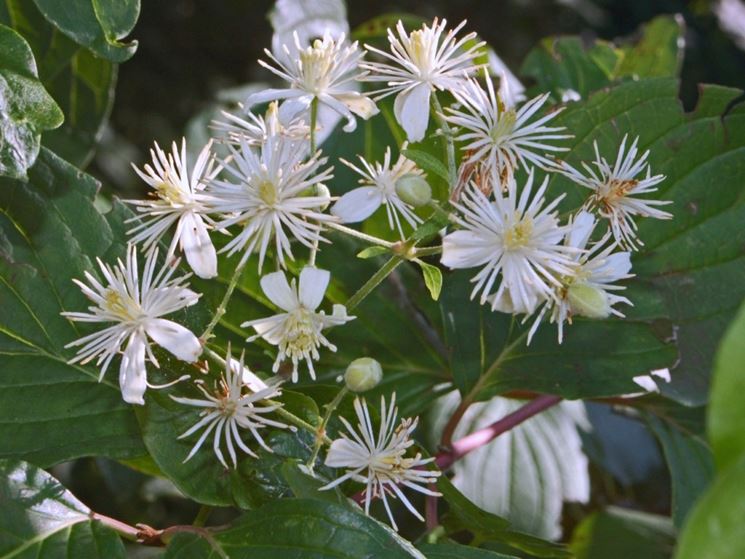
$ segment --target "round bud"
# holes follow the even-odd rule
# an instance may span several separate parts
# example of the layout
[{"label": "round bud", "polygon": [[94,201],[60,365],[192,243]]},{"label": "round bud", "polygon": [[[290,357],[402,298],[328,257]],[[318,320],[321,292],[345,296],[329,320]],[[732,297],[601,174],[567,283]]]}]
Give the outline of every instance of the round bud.
[{"label": "round bud", "polygon": [[570,285],[567,294],[568,299],[572,313],[582,316],[595,319],[606,318],[610,315],[611,311],[607,293],[604,290],[582,283]]},{"label": "round bud", "polygon": [[422,176],[413,174],[407,174],[398,179],[395,184],[395,190],[401,200],[414,207],[419,207],[427,204],[432,199],[432,191],[430,185]]},{"label": "round bud", "polygon": [[380,363],[374,359],[367,357],[363,357],[352,361],[347,368],[344,377],[347,388],[352,391],[359,393],[367,391],[378,385],[381,380],[383,375]]}]

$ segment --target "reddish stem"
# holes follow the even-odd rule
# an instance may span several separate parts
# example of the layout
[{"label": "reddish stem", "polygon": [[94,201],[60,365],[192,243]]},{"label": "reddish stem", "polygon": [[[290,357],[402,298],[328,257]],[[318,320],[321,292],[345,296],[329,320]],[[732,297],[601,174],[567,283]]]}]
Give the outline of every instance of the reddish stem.
[{"label": "reddish stem", "polygon": [[549,395],[540,395],[520,408],[488,426],[472,433],[452,443],[449,449],[439,453],[436,457],[435,464],[442,470],[446,470],[454,463],[470,452],[487,444],[499,435],[510,430],[526,420],[558,403],[563,399],[559,396]]}]

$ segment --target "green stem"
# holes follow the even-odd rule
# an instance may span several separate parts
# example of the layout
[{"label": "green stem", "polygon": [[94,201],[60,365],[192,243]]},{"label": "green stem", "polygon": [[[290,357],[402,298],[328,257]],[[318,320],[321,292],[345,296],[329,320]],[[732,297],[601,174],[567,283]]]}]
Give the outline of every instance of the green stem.
[{"label": "green stem", "polygon": [[211,336],[214,329],[226,311],[228,303],[231,297],[246,264],[248,259],[244,257],[236,267],[231,277],[226,291],[215,313],[203,334],[199,337],[204,344],[208,341]]},{"label": "green stem", "polygon": [[310,110],[310,147],[311,157],[316,151],[316,138],[315,136],[316,132],[318,109],[318,98],[314,97],[311,103]]},{"label": "green stem", "polygon": [[454,136],[452,131],[444,117],[443,109],[435,92],[433,92],[431,97],[436,119],[437,119],[443,133],[445,141],[444,147],[448,164],[449,182],[449,187],[450,193],[455,188],[457,179],[457,172],[455,160],[455,155]]},{"label": "green stem", "polygon": [[361,232],[356,230],[334,222],[327,222],[326,225],[331,228],[335,229],[348,235],[365,241],[369,243],[374,244],[388,248],[392,248],[395,243],[390,242]]},{"label": "green stem", "polygon": [[437,246],[417,248],[414,248],[414,256],[417,257],[439,254],[442,252],[442,246]]},{"label": "green stem", "polygon": [[203,527],[208,519],[213,509],[210,505],[202,505],[199,510],[192,524],[194,526]]},{"label": "green stem", "polygon": [[[303,429],[315,435],[318,435],[318,429],[309,423],[303,420],[290,412],[289,412],[282,407],[280,407],[274,411],[279,416],[296,427]],[[266,398],[265,402],[270,405],[274,405],[283,406],[280,402]],[[324,435],[320,435],[324,444],[331,444],[331,439]]]},{"label": "green stem", "polygon": [[349,390],[345,385],[330,403],[326,407],[326,412],[318,429],[313,451],[307,463],[308,468],[312,471],[321,448],[323,445],[323,438],[326,434],[327,425],[333,413],[341,402]]},{"label": "green stem", "polygon": [[368,280],[360,289],[349,298],[346,304],[347,311],[351,311],[360,303],[404,260],[398,256],[393,256],[377,271]]}]

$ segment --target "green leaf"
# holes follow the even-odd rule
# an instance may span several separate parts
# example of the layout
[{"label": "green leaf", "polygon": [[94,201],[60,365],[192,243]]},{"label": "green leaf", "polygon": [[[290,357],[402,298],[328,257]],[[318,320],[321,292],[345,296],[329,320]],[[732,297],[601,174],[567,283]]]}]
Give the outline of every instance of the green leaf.
[{"label": "green leaf", "polygon": [[[348,507],[329,502],[305,499],[283,499],[244,514],[228,530],[215,534],[214,539],[221,552],[233,559],[274,559],[278,557],[290,559],[335,557],[342,559],[364,559],[378,557],[387,559],[424,558],[413,546],[388,527]],[[196,536],[179,535],[174,539],[165,555],[166,559],[187,558],[217,559],[220,555],[208,542]]]},{"label": "green leaf", "polygon": [[417,263],[420,267],[422,271],[424,280],[433,300],[437,300],[439,298],[442,286],[442,273],[438,267],[426,263],[417,259]]},{"label": "green leaf", "polygon": [[708,436],[711,443],[718,469],[723,470],[738,460],[745,452],[745,434],[742,429],[745,424],[745,409],[743,409],[741,397],[745,392],[745,319],[745,306],[744,304],[729,327],[716,355],[715,368],[708,417]]},{"label": "green leaf", "polygon": [[118,66],[108,60],[95,55],[62,34],[44,18],[33,3],[22,0],[6,0],[0,7],[0,21],[16,29],[26,38],[38,61],[40,79],[64,112],[65,120],[61,126],[42,135],[42,143],[64,159],[81,168],[89,163],[112,107]]},{"label": "green leaf", "polygon": [[91,511],[70,493],[54,478],[42,470],[28,463],[14,460],[0,460],[0,554],[3,558],[70,559],[125,559],[125,549],[117,534],[88,517]]},{"label": "green leaf", "polygon": [[482,541],[491,541],[498,542],[536,557],[561,558],[570,556],[566,549],[561,545],[546,541],[511,529],[510,524],[506,519],[488,512],[476,506],[458,490],[446,476],[440,476],[437,483],[438,489],[451,509],[443,519],[443,525],[449,533],[456,533],[465,530],[472,533]]},{"label": "green leaf", "polygon": [[704,441],[680,430],[674,425],[662,419],[648,415],[646,419],[647,423],[661,445],[670,473],[672,488],[672,509],[673,519],[676,527],[681,527],[689,511],[697,500],[703,493],[713,477],[714,471],[712,456],[709,448]]},{"label": "green leaf", "polygon": [[577,559],[668,559],[671,555],[675,540],[675,530],[669,518],[656,515],[613,507],[586,517],[575,530],[570,547]]},{"label": "green leaf", "polygon": [[35,61],[31,49],[21,35],[4,25],[0,26],[0,175],[15,178],[25,178],[27,170],[34,162],[39,152],[41,131],[57,128],[62,122],[63,116],[61,111],[39,80]]},{"label": "green leaf", "polygon": [[126,43],[121,42],[133,29],[140,12],[140,0],[69,0],[63,3],[52,0],[33,0],[46,19],[72,40],[97,54],[113,62],[123,62],[133,55],[137,47],[137,40]]},{"label": "green leaf", "polygon": [[623,48],[623,54],[614,73],[617,76],[632,76],[636,78],[661,77],[674,77],[679,75],[683,61],[684,47],[685,21],[680,14],[674,15],[662,15],[653,19],[641,27],[641,37],[635,44]]},{"label": "green leaf", "polygon": [[429,559],[517,559],[515,556],[502,554],[487,550],[454,543],[445,543],[441,544],[424,544],[419,546],[419,550]]},{"label": "green leaf", "polygon": [[679,541],[675,559],[740,559],[745,556],[745,454],[735,461],[727,463],[727,467],[721,471],[702,499],[698,502],[689,515]]},{"label": "green leaf", "polygon": [[75,352],[63,346],[87,333],[61,316],[60,311],[85,309],[90,303],[70,280],[95,269],[94,256],[109,260],[121,254],[125,212],[119,205],[105,217],[92,204],[98,183],[43,148],[36,163],[29,171],[29,183],[5,179],[0,182],[0,353],[0,457],[22,457],[43,466],[85,455],[106,455],[113,458],[131,458],[145,454],[132,408],[122,401],[115,373],[110,372],[99,384],[96,366],[68,365],[67,361]]},{"label": "green leaf", "polygon": [[418,165],[421,169],[434,174],[446,181],[449,181],[449,176],[447,168],[441,161],[432,155],[424,151],[412,149],[406,149],[402,151],[403,155]]},{"label": "green leaf", "polygon": [[350,506],[351,501],[344,496],[338,486],[329,490],[320,491],[320,488],[324,486],[327,482],[309,473],[303,463],[293,460],[288,460],[281,466],[281,473],[291,489],[295,497],[300,498],[313,499],[332,502],[338,504]]}]

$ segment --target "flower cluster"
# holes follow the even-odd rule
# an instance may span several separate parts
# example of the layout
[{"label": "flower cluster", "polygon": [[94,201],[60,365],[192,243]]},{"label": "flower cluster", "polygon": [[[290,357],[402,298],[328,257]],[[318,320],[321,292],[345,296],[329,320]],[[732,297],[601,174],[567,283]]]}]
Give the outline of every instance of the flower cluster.
[{"label": "flower cluster", "polygon": [[[615,162],[608,163],[595,143],[595,160],[576,168],[556,157],[567,150],[571,132],[554,122],[562,108],[546,110],[548,93],[525,101],[521,95],[505,95],[507,83],[495,84],[484,68],[485,51],[472,32],[457,38],[465,22],[449,31],[445,19],[409,32],[401,22],[388,32],[389,50],[349,42],[344,34],[326,34],[306,45],[296,33],[292,43],[267,54],[261,65],[285,82],[285,87],[257,91],[214,126],[215,134],[190,165],[185,139],[166,152],[155,143],[151,162],[134,170],[150,189],[148,199],[127,201],[134,207],[126,258],[112,267],[99,260],[101,277],[85,272],[86,282],[75,280],[92,305],[87,312],[64,312],[70,320],[108,325],[67,345],[78,350],[69,362],[84,364],[95,360],[102,377],[115,357],[121,354],[120,385],[124,401],[143,405],[148,384],[146,364],[159,368],[156,345],[192,366],[199,398],[171,395],[193,422],[178,438],[197,438],[183,461],[191,460],[211,436],[214,456],[226,468],[238,466],[239,455],[259,458],[251,443],[271,452],[267,432],[288,428],[294,416],[282,408],[282,381],[299,382],[302,367],[313,381],[322,351],[336,352],[330,331],[356,318],[339,302],[322,311],[332,274],[315,266],[316,256],[335,231],[362,239],[430,269],[418,256],[441,253],[441,265],[450,268],[476,268],[471,296],[492,310],[534,319],[526,334],[529,342],[544,319],[557,324],[561,343],[565,326],[577,315],[594,319],[623,315],[615,306],[632,302],[618,293],[631,275],[631,252],[640,246],[636,218],[670,219],[660,207],[668,202],[641,197],[655,192],[665,176],[651,174],[647,152],[639,154],[639,139],[621,141]],[[322,488],[331,489],[349,480],[364,483],[364,511],[380,497],[395,528],[389,498],[400,500],[417,518],[423,519],[402,491],[405,487],[432,497],[440,495],[430,487],[441,473],[428,467],[433,460],[411,450],[417,418],[398,421],[394,394],[380,402],[380,428],[376,436],[366,400],[355,398],[356,428],[342,417],[346,432],[330,443],[324,465],[347,470]],[[408,141],[386,150],[382,161],[340,161],[360,176],[359,186],[333,197],[329,188],[334,169],[319,147],[341,119],[345,133],[355,130],[358,118],[369,119],[379,112],[377,103],[394,94],[393,115]],[[212,350],[213,333],[251,261],[266,302],[279,310],[272,317],[248,316],[240,325],[248,342],[276,352],[270,368],[276,376],[264,381],[247,368],[243,351],[239,360]],[[179,252],[197,277],[214,280],[222,269],[228,287],[207,328],[199,335],[169,319],[201,299],[188,285],[189,274],[174,276],[180,265]],[[383,370],[373,358],[356,359],[347,371],[347,389],[360,393],[379,383]],[[562,175],[588,190],[584,204],[573,212],[558,213],[564,197],[551,192],[550,175]],[[431,213],[449,215],[441,246],[417,247],[411,235]],[[445,143],[448,165],[408,147],[426,138],[432,113],[439,124],[435,134]],[[395,243],[344,226],[369,219],[383,206]],[[435,194],[425,171],[449,177],[448,192]],[[308,464],[312,471],[325,432],[297,419],[294,427],[312,429],[319,443]],[[375,276],[347,303],[350,309],[381,281]],[[220,378],[203,378],[209,361],[217,362],[224,371]],[[255,112],[255,105],[269,102],[266,113]],[[137,267],[140,251],[145,255],[144,268]],[[380,82],[384,87],[371,92],[364,89]],[[166,246],[164,262],[158,260],[161,245]],[[267,263],[277,271],[264,273]]]}]

